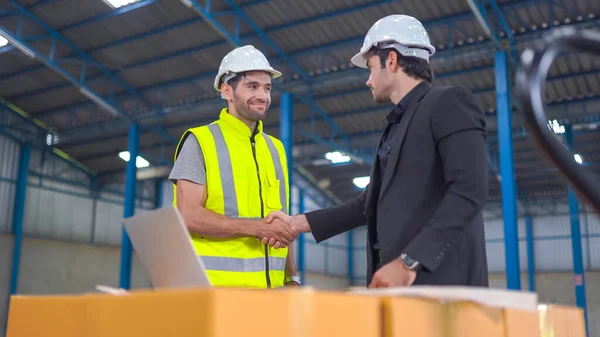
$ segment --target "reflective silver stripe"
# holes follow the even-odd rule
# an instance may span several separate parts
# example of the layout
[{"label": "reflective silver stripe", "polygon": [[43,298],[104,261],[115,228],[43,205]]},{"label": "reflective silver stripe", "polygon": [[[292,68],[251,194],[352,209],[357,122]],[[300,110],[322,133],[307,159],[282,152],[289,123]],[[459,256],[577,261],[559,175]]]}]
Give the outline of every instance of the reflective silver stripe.
[{"label": "reflective silver stripe", "polygon": [[208,126],[209,130],[212,134],[216,147],[217,156],[219,165],[220,177],[224,199],[224,215],[231,218],[237,218],[239,215],[239,211],[234,183],[233,171],[231,161],[230,154],[221,129],[217,123]]},{"label": "reflective silver stripe", "polygon": [[283,168],[281,164],[279,153],[270,137],[267,134],[263,133],[264,138],[267,144],[273,160],[275,166],[276,174],[277,179],[280,181],[280,198],[282,206],[282,213],[288,213],[287,208],[287,203],[286,188]]},{"label": "reflective silver stripe", "polygon": [[[265,257],[253,258],[235,258],[227,257],[205,256],[199,256],[199,257],[207,270],[222,271],[247,272],[261,272],[266,270],[265,261]],[[269,270],[284,271],[285,269],[286,260],[285,258],[269,256]]]}]

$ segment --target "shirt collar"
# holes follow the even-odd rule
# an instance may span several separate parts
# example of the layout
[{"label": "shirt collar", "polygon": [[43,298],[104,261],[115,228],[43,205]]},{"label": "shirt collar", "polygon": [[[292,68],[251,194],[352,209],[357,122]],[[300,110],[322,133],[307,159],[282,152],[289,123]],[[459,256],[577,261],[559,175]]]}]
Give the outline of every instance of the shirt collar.
[{"label": "shirt collar", "polygon": [[405,112],[408,107],[409,103],[414,99],[420,99],[424,94],[432,85],[427,81],[423,81],[409,91],[387,115],[386,120],[391,123],[399,121],[401,116]]},{"label": "shirt collar", "polygon": [[[252,131],[244,122],[237,118],[233,116],[229,113],[228,108],[223,108],[220,113],[219,120],[222,123],[226,125],[237,132],[249,138],[252,136]],[[257,125],[256,130],[254,130],[256,134],[260,135],[263,131],[263,125],[262,121],[257,121]]]},{"label": "shirt collar", "polygon": [[407,109],[410,102],[414,99],[418,99],[422,97],[426,90],[428,90],[431,86],[431,84],[427,81],[422,81],[410,91],[402,98],[398,104],[398,106],[402,107],[403,111]]}]

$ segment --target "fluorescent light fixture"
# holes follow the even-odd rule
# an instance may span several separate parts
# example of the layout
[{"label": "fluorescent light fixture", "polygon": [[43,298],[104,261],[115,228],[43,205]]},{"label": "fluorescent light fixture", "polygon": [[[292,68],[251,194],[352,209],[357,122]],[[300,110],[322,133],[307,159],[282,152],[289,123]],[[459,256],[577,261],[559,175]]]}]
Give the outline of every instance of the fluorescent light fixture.
[{"label": "fluorescent light fixture", "polygon": [[329,160],[334,164],[343,163],[349,162],[351,159],[349,156],[345,155],[338,151],[333,151],[335,152],[330,152],[326,153],[325,158]]},{"label": "fluorescent light fixture", "polygon": [[583,159],[581,155],[579,154],[574,154],[574,158],[577,163],[581,164],[583,163]]},{"label": "fluorescent light fixture", "polygon": [[2,36],[0,36],[0,47],[4,47],[5,46],[9,43],[7,39]]},{"label": "fluorescent light fixture", "polygon": [[141,0],[104,0],[104,2],[108,4],[110,6],[116,9],[124,6],[132,4]]},{"label": "fluorescent light fixture", "polygon": [[54,134],[48,133],[46,138],[46,142],[48,146],[54,145],[59,143],[59,138],[57,134]]},{"label": "fluorescent light fixture", "polygon": [[37,56],[36,55],[35,52],[18,40],[8,33],[5,32],[1,26],[0,27],[0,43],[4,40],[11,44],[16,48],[18,49],[27,56],[33,59]]},{"label": "fluorescent light fixture", "polygon": [[548,127],[553,130],[553,132],[557,134],[561,134],[565,133],[565,129],[564,125],[559,124],[557,120],[551,120],[553,121],[548,121]]},{"label": "fluorescent light fixture", "polygon": [[[139,168],[149,167],[151,165],[150,164],[147,160],[140,156],[137,156],[136,161],[136,167]],[[129,162],[130,158],[130,154],[129,151],[123,151],[119,153],[119,157],[124,160],[124,161]]]},{"label": "fluorescent light fixture", "polygon": [[116,110],[116,108],[107,103],[107,102],[97,95],[88,89],[84,87],[80,87],[80,92],[85,96],[104,109],[110,113],[116,116],[121,114]]},{"label": "fluorescent light fixture", "polygon": [[359,188],[363,189],[368,185],[370,181],[370,177],[368,176],[365,176],[361,177],[357,177],[353,179],[353,183]]}]

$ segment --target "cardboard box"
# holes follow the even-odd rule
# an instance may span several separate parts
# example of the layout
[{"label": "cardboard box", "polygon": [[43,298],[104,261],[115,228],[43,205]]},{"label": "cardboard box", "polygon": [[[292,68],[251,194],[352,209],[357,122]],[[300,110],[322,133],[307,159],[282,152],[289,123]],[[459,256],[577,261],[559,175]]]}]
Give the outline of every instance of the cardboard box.
[{"label": "cardboard box", "polygon": [[586,337],[586,329],[583,309],[577,307],[549,304],[540,304],[538,307],[541,335],[543,337]]},{"label": "cardboard box", "polygon": [[537,306],[537,294],[500,290],[457,287],[412,287],[399,289],[356,291],[355,293],[365,294],[370,293],[374,296],[381,298],[384,310],[383,324],[385,337],[415,336],[426,337],[531,337],[540,336]]},{"label": "cardboard box", "polygon": [[84,302],[80,296],[22,296],[18,295],[11,297],[7,325],[7,337],[35,336],[46,337],[79,337],[82,326],[84,315]]},{"label": "cardboard box", "polygon": [[[153,291],[134,291],[121,296],[102,294],[88,294],[76,296],[41,297],[13,296],[9,316],[7,337],[37,336],[52,337],[123,337],[128,336],[161,337],[166,336],[189,337],[275,336],[282,337],[311,336],[370,337],[381,337],[381,315],[379,299],[368,296],[348,296],[341,292],[323,292],[305,288],[269,290],[212,289],[165,289]],[[57,323],[66,323],[62,327]]]}]

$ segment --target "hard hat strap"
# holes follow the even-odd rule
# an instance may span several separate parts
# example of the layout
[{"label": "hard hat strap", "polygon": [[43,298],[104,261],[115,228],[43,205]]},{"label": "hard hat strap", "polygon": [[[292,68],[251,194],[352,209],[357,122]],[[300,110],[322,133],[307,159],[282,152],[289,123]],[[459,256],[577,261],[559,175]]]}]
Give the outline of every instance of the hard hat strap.
[{"label": "hard hat strap", "polygon": [[414,57],[424,59],[429,63],[430,52],[422,48],[418,47],[412,47],[403,45],[396,42],[383,42],[375,45],[379,49],[395,49],[402,55],[408,57]]},{"label": "hard hat strap", "polygon": [[237,73],[231,72],[227,72],[227,73],[223,75],[222,79],[222,83],[225,84],[233,78],[237,76]]}]

